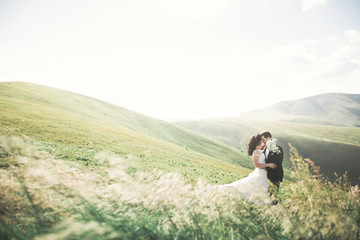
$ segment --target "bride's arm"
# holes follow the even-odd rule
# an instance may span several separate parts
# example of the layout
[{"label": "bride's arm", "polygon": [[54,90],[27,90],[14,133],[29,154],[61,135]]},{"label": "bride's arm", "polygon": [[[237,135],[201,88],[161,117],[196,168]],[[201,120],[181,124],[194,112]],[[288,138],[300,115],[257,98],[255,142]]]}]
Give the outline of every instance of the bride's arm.
[{"label": "bride's arm", "polygon": [[272,168],[276,168],[276,164],[272,163],[264,163],[266,164],[259,163],[259,156],[255,156],[257,155],[253,156],[253,161],[256,168],[260,168],[262,169],[268,167]]}]

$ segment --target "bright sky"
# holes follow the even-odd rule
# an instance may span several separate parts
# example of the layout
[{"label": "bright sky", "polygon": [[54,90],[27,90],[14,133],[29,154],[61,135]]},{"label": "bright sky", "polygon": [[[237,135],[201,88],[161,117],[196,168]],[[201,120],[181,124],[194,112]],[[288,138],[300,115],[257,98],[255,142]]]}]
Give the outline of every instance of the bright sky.
[{"label": "bright sky", "polygon": [[354,0],[96,0],[0,0],[0,81],[25,81],[55,87],[107,101],[134,111],[165,120],[236,116],[243,111],[265,107],[280,101],[300,98],[328,92],[360,93],[360,0]]}]

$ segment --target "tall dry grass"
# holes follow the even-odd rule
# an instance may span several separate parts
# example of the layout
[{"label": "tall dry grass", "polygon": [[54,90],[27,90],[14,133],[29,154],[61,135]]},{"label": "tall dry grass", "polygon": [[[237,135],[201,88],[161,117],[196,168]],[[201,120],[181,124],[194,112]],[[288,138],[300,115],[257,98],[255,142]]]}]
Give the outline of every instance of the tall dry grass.
[{"label": "tall dry grass", "polygon": [[291,160],[293,164],[293,172],[294,182],[286,182],[282,184],[280,194],[281,203],[271,207],[253,204],[245,201],[235,195],[220,191],[200,178],[194,185],[179,173],[155,171],[149,172],[129,172],[130,162],[109,153],[99,153],[96,157],[97,161],[102,163],[102,167],[90,169],[72,162],[57,160],[47,153],[39,151],[30,140],[0,137],[1,161],[7,163],[0,171],[0,239],[7,239],[355,239],[359,237],[360,208],[359,195],[359,188],[348,184],[342,179],[334,183],[329,183],[318,174],[316,166],[311,167],[312,161],[304,161],[295,148],[291,147]]}]

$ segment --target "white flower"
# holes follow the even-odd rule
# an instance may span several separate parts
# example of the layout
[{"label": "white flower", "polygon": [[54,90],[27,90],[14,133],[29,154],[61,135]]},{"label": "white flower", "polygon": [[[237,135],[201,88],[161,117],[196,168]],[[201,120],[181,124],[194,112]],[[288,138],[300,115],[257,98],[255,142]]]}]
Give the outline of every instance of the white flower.
[{"label": "white flower", "polygon": [[266,146],[269,150],[269,152],[273,152],[279,154],[281,152],[277,145],[277,140],[273,138],[271,138],[266,142]]}]

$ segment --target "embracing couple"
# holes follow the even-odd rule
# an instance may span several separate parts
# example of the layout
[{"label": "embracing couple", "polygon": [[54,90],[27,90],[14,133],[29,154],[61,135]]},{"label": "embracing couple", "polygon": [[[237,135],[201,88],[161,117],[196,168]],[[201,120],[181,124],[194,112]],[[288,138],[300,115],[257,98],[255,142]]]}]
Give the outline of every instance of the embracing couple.
[{"label": "embracing couple", "polygon": [[272,205],[278,203],[277,194],[281,183],[283,179],[283,170],[282,166],[283,156],[283,149],[277,144],[276,139],[274,139],[269,131],[267,131],[254,135],[250,138],[247,148],[248,155],[252,157],[255,168],[256,169],[246,177],[232,183],[218,186],[223,189],[227,189],[243,197],[244,199],[249,200],[257,204],[263,204]]}]

